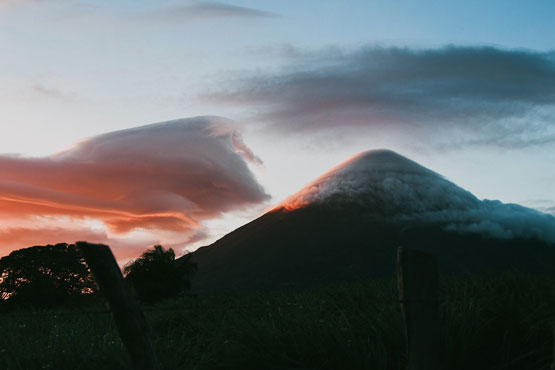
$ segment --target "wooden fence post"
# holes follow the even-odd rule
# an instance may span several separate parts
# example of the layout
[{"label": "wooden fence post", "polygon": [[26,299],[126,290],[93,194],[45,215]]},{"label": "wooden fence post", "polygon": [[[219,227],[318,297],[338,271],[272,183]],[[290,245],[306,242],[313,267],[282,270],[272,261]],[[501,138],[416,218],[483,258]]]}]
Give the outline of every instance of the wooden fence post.
[{"label": "wooden fence post", "polygon": [[406,330],[408,362],[407,370],[439,370],[439,348],[440,342],[438,296],[438,267],[435,257],[427,253],[405,248],[398,248],[397,253],[398,285],[401,308]]},{"label": "wooden fence post", "polygon": [[157,368],[153,349],[147,334],[147,324],[142,311],[126,285],[119,267],[109,247],[101,244],[92,244],[85,242],[76,242],[77,246],[81,251],[86,262],[95,278],[101,292],[106,298],[109,304],[113,317],[122,340],[131,359],[134,369],[139,370],[152,370]]},{"label": "wooden fence post", "polygon": [[553,324],[553,329],[552,327],[553,333],[554,342],[553,351],[553,360],[550,367],[550,370],[555,370],[555,324]]}]

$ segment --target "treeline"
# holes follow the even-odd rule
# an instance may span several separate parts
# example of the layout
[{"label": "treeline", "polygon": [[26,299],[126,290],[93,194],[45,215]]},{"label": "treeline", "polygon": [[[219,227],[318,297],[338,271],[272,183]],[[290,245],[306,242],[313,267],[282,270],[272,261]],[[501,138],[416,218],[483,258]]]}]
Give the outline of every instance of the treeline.
[{"label": "treeline", "polygon": [[[85,305],[102,300],[94,279],[78,248],[73,244],[60,243],[55,245],[37,246],[17,250],[0,259],[0,309],[7,310],[24,307],[48,307]],[[196,265],[191,262],[188,255],[176,260],[174,251],[170,248],[166,249],[159,244],[150,249],[146,250],[141,256],[125,266],[123,272],[126,280],[137,298],[146,303],[155,303],[165,299],[189,293],[190,288],[190,280],[196,270]]]}]

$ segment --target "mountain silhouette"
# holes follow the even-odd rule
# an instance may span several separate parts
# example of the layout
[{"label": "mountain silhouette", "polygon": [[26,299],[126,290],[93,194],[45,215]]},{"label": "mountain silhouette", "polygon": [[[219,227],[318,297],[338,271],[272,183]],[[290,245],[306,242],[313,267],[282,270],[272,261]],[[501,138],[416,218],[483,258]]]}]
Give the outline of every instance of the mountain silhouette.
[{"label": "mountain silhouette", "polygon": [[193,253],[192,261],[198,264],[198,271],[193,283],[193,290],[200,292],[224,292],[289,288],[302,288],[331,283],[362,280],[374,277],[389,277],[395,274],[396,247],[403,246],[429,252],[437,256],[441,272],[449,274],[485,273],[513,270],[529,273],[550,274],[555,270],[555,217],[518,205],[480,199],[434,172],[390,150],[372,150],[358,154],[322,175],[264,215],[228,234],[211,245],[199,249]]}]

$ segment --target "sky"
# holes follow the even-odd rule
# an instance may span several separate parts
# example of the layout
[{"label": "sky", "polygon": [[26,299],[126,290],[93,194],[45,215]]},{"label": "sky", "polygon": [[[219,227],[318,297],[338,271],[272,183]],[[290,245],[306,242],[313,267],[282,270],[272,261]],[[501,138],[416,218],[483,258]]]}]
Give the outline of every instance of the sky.
[{"label": "sky", "polygon": [[441,174],[479,198],[521,204],[555,214],[555,54],[555,3],[548,1],[348,1],[152,1],[0,0],[0,242],[0,256],[30,245],[85,240],[110,244],[121,261],[137,256],[148,247],[160,243],[181,253],[205,245],[262,214],[333,166],[364,150],[385,148],[393,150]]}]

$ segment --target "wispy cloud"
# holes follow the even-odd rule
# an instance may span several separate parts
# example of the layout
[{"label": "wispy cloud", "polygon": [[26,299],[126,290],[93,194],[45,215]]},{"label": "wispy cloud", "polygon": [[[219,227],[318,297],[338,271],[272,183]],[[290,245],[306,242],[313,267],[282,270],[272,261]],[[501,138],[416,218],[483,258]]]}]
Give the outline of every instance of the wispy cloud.
[{"label": "wispy cloud", "polygon": [[289,66],[276,73],[244,74],[232,81],[226,81],[228,88],[210,92],[204,96],[214,102],[245,106],[258,112],[254,119],[268,123],[274,129],[284,132],[319,132],[349,128],[362,129],[378,128],[384,130],[410,128],[415,131],[431,133],[438,139],[444,131],[450,135],[461,134],[463,143],[486,143],[504,146],[537,145],[555,142],[555,52],[537,52],[521,50],[506,50],[490,47],[450,47],[420,50],[413,49],[368,47],[347,51],[337,48],[315,52],[299,52]]},{"label": "wispy cloud", "polygon": [[217,2],[208,2],[192,1],[194,2],[177,3],[159,8],[151,11],[149,15],[158,19],[171,20],[186,20],[198,18],[224,18],[228,17],[239,18],[267,18],[276,17],[276,14],[256,9]]},{"label": "wispy cloud", "polygon": [[[268,197],[247,166],[246,161],[261,162],[242,141],[240,134],[230,121],[214,117],[201,117],[154,124],[105,134],[85,140],[68,150],[45,158],[31,158],[0,156],[0,217],[6,220],[26,220],[40,218],[43,227],[36,226],[36,243],[44,242],[40,235],[56,235],[52,230],[68,225],[77,230],[69,235],[88,234],[82,232],[92,220],[102,225],[99,236],[104,242],[111,235],[121,236],[128,233],[150,231],[156,234],[171,233],[174,240],[179,233],[181,242],[194,238],[205,231],[201,222],[220,216],[224,212],[242,209],[265,201]],[[21,223],[0,229],[0,240],[16,235],[23,236]],[[72,222],[59,222],[60,218]],[[56,241],[74,241],[60,239]]]},{"label": "wispy cloud", "polygon": [[531,200],[524,202],[527,206],[528,206],[544,213],[546,213],[551,214],[555,216],[555,201],[551,200],[541,199],[537,199],[539,200]]},{"label": "wispy cloud", "polygon": [[46,87],[40,84],[36,84],[32,86],[32,91],[37,94],[49,97],[52,97],[57,98],[63,96],[63,95],[59,90],[52,88]]},{"label": "wispy cloud", "polygon": [[42,98],[48,99],[68,101],[72,101],[79,100],[76,94],[71,93],[63,91],[55,87],[49,86],[41,83],[37,83],[32,85],[30,89],[32,94],[37,97]]}]

